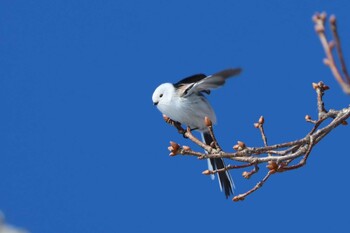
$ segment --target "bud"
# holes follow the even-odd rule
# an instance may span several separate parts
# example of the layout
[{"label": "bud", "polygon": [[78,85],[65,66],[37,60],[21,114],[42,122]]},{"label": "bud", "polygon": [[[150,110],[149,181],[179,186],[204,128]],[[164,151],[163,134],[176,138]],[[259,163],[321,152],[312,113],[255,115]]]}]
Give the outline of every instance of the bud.
[{"label": "bud", "polygon": [[319,17],[318,18],[318,13],[314,14],[312,17],[312,21],[316,23]]},{"label": "bud", "polygon": [[164,114],[163,115],[163,119],[167,122],[171,119],[170,118]]},{"label": "bud", "polygon": [[247,179],[249,179],[251,175],[249,172],[245,171],[242,173],[242,176]]},{"label": "bud", "polygon": [[316,83],[312,83],[312,84],[313,89],[317,90],[315,89],[319,88],[319,85]]},{"label": "bud", "polygon": [[209,117],[205,117],[204,120],[204,122],[207,127],[211,127],[212,126],[212,122]]},{"label": "bud", "polygon": [[179,144],[175,143],[177,142],[170,141],[170,144],[173,149],[173,151],[176,151],[174,152],[178,151],[179,147],[180,148]]},{"label": "bud", "polygon": [[190,151],[192,149],[188,146],[184,146],[182,147],[184,151]]},{"label": "bud", "polygon": [[245,143],[241,141],[237,141],[238,146],[242,148],[242,149],[246,147]]},{"label": "bud", "polygon": [[239,144],[238,146],[237,144],[233,146],[233,149],[237,151],[239,150]]},{"label": "bud", "polygon": [[236,202],[239,201],[243,201],[244,199],[244,198],[239,196],[235,196],[235,198],[234,196],[232,200]]},{"label": "bud", "polygon": [[170,147],[169,145],[168,150],[172,153],[168,154],[171,156],[175,156],[177,154],[180,147],[180,145],[172,141],[170,141]]},{"label": "bud", "polygon": [[311,116],[307,115],[306,114],[305,119],[306,121],[310,121],[311,120]]},{"label": "bud", "polygon": [[334,41],[330,41],[329,44],[330,49],[332,50],[335,46],[335,42]]},{"label": "bud", "polygon": [[201,173],[204,175],[210,175],[211,174],[210,170],[206,170]]},{"label": "bud", "polygon": [[335,24],[336,23],[336,19],[335,15],[331,15],[329,20],[331,24]]},{"label": "bud", "polygon": [[261,127],[260,126],[260,124],[258,123],[254,123],[254,127],[257,128]]},{"label": "bud", "polygon": [[320,15],[320,19],[324,21],[325,21],[325,20],[327,16],[326,12],[322,12]]},{"label": "bud", "polygon": [[347,121],[342,121],[341,124],[344,125],[348,125]]},{"label": "bud", "polygon": [[260,117],[258,122],[260,123],[258,124],[264,124],[264,117],[262,116]]},{"label": "bud", "polygon": [[270,171],[273,170],[271,171],[276,171],[278,167],[277,163],[274,161],[269,161],[267,166],[266,166]]}]

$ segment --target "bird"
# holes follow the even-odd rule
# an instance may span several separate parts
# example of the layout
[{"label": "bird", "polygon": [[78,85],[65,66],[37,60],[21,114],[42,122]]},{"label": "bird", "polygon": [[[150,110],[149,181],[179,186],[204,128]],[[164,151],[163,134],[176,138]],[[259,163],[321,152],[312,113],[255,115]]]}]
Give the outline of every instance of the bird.
[{"label": "bird", "polygon": [[[242,69],[240,68],[229,68],[208,76],[202,73],[192,75],[183,79],[176,83],[163,83],[156,88],[152,96],[153,103],[163,115],[165,115],[174,121],[178,122],[188,127],[192,130],[200,131],[203,142],[209,145],[213,142],[213,140],[204,121],[205,117],[207,117],[215,124],[217,120],[215,113],[206,96],[210,94],[212,89],[218,88],[224,85],[227,79],[236,76],[241,73]],[[228,171],[226,171],[217,173],[221,192],[222,190],[227,198],[233,193],[234,183]],[[225,164],[222,158],[210,158],[208,161],[208,166],[209,170],[213,170],[225,168]]]}]

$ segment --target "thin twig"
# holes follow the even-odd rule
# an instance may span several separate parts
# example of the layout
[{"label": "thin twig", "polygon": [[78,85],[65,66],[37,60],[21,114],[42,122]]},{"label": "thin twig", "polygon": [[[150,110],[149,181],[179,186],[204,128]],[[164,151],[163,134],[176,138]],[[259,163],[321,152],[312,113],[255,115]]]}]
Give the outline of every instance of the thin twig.
[{"label": "thin twig", "polygon": [[274,172],[269,171],[266,176],[251,189],[245,193],[237,195],[231,200],[236,201],[241,201],[245,199],[245,197],[249,195],[257,190],[263,186],[263,185],[273,173]]},{"label": "thin twig", "polygon": [[[324,58],[324,62],[331,70],[333,75],[337,81],[341,86],[343,90],[346,94],[350,94],[350,83],[346,82],[347,78],[343,78],[339,70],[336,65],[332,52],[332,48],[335,47],[331,45],[326,38],[325,29],[326,13],[321,13],[323,14],[316,14],[313,16],[313,20],[315,24],[315,30],[317,33],[320,39],[322,45],[324,49],[326,56],[325,60]],[[334,23],[333,27],[337,26]],[[340,38],[337,35],[338,39]],[[338,45],[339,47],[340,49],[340,45]],[[345,66],[345,61],[344,64]]]},{"label": "thin twig", "polygon": [[345,62],[345,61],[341,47],[341,43],[339,35],[337,29],[336,17],[333,15],[330,16],[330,20],[331,29],[335,43],[339,60],[339,61],[341,65],[342,71],[345,77],[345,80],[349,86],[350,84],[350,79]]}]

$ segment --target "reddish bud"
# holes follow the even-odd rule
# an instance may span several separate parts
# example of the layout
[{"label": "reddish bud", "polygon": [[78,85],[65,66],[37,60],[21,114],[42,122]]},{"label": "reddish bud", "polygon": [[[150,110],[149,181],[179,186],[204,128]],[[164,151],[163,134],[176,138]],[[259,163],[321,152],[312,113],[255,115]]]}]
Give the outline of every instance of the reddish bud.
[{"label": "reddish bud", "polygon": [[327,16],[326,12],[322,12],[319,17],[320,17],[321,20],[325,21],[325,20]]},{"label": "reddish bud", "polygon": [[316,83],[312,83],[312,84],[313,89],[317,90],[315,89],[319,88],[319,85]]},{"label": "reddish bud", "polygon": [[260,124],[258,123],[254,123],[254,127],[257,128],[261,127],[260,126]]},{"label": "reddish bud", "polygon": [[167,122],[171,119],[170,118],[164,114],[163,115],[163,119]]},{"label": "reddish bud", "polygon": [[273,170],[271,171],[276,171],[278,167],[277,163],[274,161],[269,161],[267,166],[266,166],[270,171]]},{"label": "reddish bud", "polygon": [[247,179],[249,179],[251,177],[251,173],[250,173],[246,171],[245,170],[242,174],[243,177]]},{"label": "reddish bud", "polygon": [[211,174],[210,170],[206,170],[201,173],[204,175],[210,175]]},{"label": "reddish bud", "polygon": [[331,15],[329,20],[331,24],[335,24],[336,23],[336,19],[335,15]]},{"label": "reddish bud", "polygon": [[238,146],[242,147],[240,148],[245,148],[246,147],[245,143],[241,141],[237,141]]},{"label": "reddish bud", "polygon": [[180,148],[179,144],[175,143],[177,142],[170,141],[170,144],[174,151],[176,151]]},{"label": "reddish bud", "polygon": [[258,122],[260,123],[258,124],[264,124],[264,117],[262,116],[260,117]]},{"label": "reddish bud", "polygon": [[192,149],[188,146],[184,146],[182,147],[184,151],[190,151]]},{"label": "reddish bud", "polygon": [[172,141],[170,141],[170,146],[168,148],[169,152],[170,151],[172,152],[168,155],[172,156],[175,156],[177,154],[180,147],[180,145]]},{"label": "reddish bud", "polygon": [[307,121],[308,121],[312,119],[311,116],[307,115],[305,117],[306,122]]},{"label": "reddish bud", "polygon": [[244,199],[244,197],[239,196],[235,196],[235,198],[234,196],[232,200],[236,202],[239,201],[243,201]]},{"label": "reddish bud", "polygon": [[207,127],[211,127],[212,126],[212,122],[209,117],[205,117],[204,120],[204,122]]}]

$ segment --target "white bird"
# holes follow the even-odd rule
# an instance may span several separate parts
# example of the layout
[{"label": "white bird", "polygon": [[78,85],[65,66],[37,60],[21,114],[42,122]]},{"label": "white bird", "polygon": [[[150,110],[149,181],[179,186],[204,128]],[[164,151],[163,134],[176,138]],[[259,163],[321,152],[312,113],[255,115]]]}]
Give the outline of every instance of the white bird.
[{"label": "white bird", "polygon": [[[174,84],[170,83],[164,83],[157,87],[153,94],[152,99],[154,105],[165,115],[172,119],[193,129],[201,132],[203,141],[209,146],[213,140],[204,122],[204,118],[207,117],[214,123],[216,123],[216,115],[204,94],[210,94],[210,90],[217,88],[225,84],[226,79],[238,75],[241,71],[240,67],[233,69],[227,69],[214,74],[207,76],[203,74],[196,74],[186,78]],[[232,194],[234,185],[231,177],[228,171],[218,173],[219,182],[221,191],[223,190],[227,199]],[[215,159],[208,159],[208,165],[210,170],[220,169],[226,167],[222,158],[217,158]]]}]

